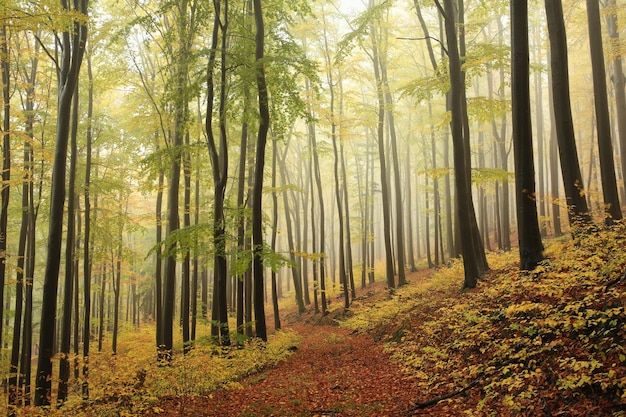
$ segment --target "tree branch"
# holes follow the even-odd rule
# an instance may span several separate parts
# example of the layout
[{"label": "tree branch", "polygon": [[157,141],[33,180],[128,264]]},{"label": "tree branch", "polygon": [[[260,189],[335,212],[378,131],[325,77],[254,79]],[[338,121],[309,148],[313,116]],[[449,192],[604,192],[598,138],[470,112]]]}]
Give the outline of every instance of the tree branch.
[{"label": "tree branch", "polygon": [[430,36],[427,36],[423,37],[398,37],[395,39],[402,40],[433,40],[439,44],[446,55],[448,55],[448,51],[440,40],[434,37]]},{"label": "tree branch", "polygon": [[450,392],[423,402],[416,404],[407,410],[408,414],[419,409],[423,409],[437,404],[442,401],[464,393],[466,392],[475,386],[482,380],[483,376],[482,375],[472,381],[464,387],[452,392]]}]

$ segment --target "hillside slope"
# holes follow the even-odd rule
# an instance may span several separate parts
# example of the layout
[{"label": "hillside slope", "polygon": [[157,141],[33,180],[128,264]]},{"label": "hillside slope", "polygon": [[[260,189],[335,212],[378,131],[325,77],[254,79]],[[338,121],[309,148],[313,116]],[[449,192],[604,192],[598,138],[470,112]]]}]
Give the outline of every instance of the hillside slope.
[{"label": "hillside slope", "polygon": [[462,278],[462,268],[458,265],[439,271],[429,283],[400,290],[390,301],[362,308],[344,324],[362,332],[367,332],[387,342],[387,348],[394,359],[403,364],[406,374],[419,383],[414,406],[409,410],[413,415],[536,416],[626,416],[626,277],[626,229],[621,225],[612,230],[595,232],[548,243],[547,258],[534,272],[519,272],[515,254],[490,255],[491,270],[480,282],[477,288],[462,294],[458,291]]}]

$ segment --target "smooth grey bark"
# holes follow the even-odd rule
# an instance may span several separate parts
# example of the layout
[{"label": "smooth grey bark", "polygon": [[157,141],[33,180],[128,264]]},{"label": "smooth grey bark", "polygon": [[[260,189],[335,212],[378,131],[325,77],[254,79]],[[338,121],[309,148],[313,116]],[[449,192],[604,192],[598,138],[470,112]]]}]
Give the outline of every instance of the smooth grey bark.
[{"label": "smooth grey bark", "polygon": [[[181,323],[183,339],[183,351],[186,355],[191,349],[191,296],[195,298],[196,293],[191,294],[191,252],[189,248],[185,248],[182,265],[181,306]],[[185,135],[185,149],[182,156],[183,168],[183,205],[184,209],[183,216],[183,227],[188,229],[191,225],[191,163],[189,151],[190,139],[189,131]]]},{"label": "smooth grey bark", "polygon": [[257,337],[267,341],[267,333],[265,317],[264,300],[263,242],[262,221],[262,199],[263,179],[265,160],[265,150],[270,121],[268,94],[265,75],[264,50],[264,38],[265,34],[263,13],[261,0],[253,0],[254,17],[256,30],[255,41],[256,79],[258,93],[259,125],[257,136],[256,155],[252,204],[253,259],[255,330]]},{"label": "smooth grey bark", "polygon": [[64,292],[63,301],[63,313],[61,323],[60,354],[59,363],[59,381],[57,395],[57,404],[61,405],[67,400],[70,371],[69,354],[70,353],[72,308],[74,284],[74,257],[76,233],[75,191],[76,183],[77,151],[77,135],[79,114],[79,102],[78,98],[79,88],[79,84],[77,83],[73,99],[71,128],[70,139],[70,157],[68,188],[69,197],[67,211],[68,213],[66,238]]},{"label": "smooth grey bark", "polygon": [[[378,115],[376,135],[380,168],[383,220],[383,238],[385,254],[385,275],[388,288],[396,288],[394,273],[394,259],[392,251],[392,244],[391,233],[392,227],[391,220],[391,199],[389,186],[388,173],[386,164],[387,158],[385,150],[384,130],[385,128],[385,101],[383,80],[381,74],[381,61],[378,55],[378,37],[373,24],[370,29],[372,46],[372,61],[376,83],[378,106],[377,111]],[[370,8],[374,2],[370,1]]]},{"label": "smooth grey bark", "polygon": [[115,268],[112,272],[112,283],[114,295],[113,320],[112,345],[112,354],[116,356],[118,338],[120,305],[122,265],[123,245],[124,213],[122,205],[123,198],[120,192],[119,199],[120,208],[118,212],[119,220],[117,234],[117,244],[115,258]]},{"label": "smooth grey bark", "polygon": [[[222,1],[214,2],[215,12],[208,67],[207,80],[207,106],[205,132],[207,136],[207,144],[212,167],[214,191],[213,220],[214,264],[212,318],[211,335],[219,339],[220,344],[225,346],[230,344],[228,325],[227,294],[227,279],[226,238],[224,208],[228,169],[228,150],[226,120],[226,91],[228,8],[228,0],[223,0],[224,9],[221,11]],[[218,49],[220,52],[219,102],[218,115],[219,147],[213,131],[214,98],[214,73],[216,65],[216,57]]]},{"label": "smooth grey bark", "polygon": [[[248,141],[248,122],[245,113],[245,109],[249,109],[250,95],[248,88],[244,89],[244,117],[241,128],[240,152],[238,174],[237,197],[237,243],[238,251],[244,252],[246,241],[246,217],[245,213],[246,205],[245,199],[246,193],[246,169]],[[246,270],[237,276],[236,333],[244,335],[244,307],[245,289],[244,284]]]},{"label": "smooth grey bark", "polygon": [[[315,309],[316,313],[320,311],[317,298],[319,292],[321,303],[321,312],[324,316],[327,311],[326,282],[325,239],[325,208],[321,180],[319,159],[317,145],[316,131],[311,104],[307,104],[307,111],[309,116],[308,127],[308,133],[311,152],[310,166],[311,176],[311,214],[312,236],[312,250],[315,255],[313,261],[314,299]],[[315,223],[315,194],[319,201],[319,227]],[[309,79],[306,79],[306,90],[310,93],[312,92]],[[315,243],[319,240],[319,244]]]},{"label": "smooth grey bark", "polygon": [[415,262],[414,239],[413,228],[412,203],[413,201],[411,176],[411,154],[409,141],[407,137],[405,152],[406,152],[405,170],[406,188],[406,205],[407,203],[405,219],[408,234],[407,245],[407,262],[411,272],[417,272],[417,267]]},{"label": "smooth grey bark", "polygon": [[448,47],[450,83],[450,107],[452,115],[451,128],[454,150],[453,154],[454,164],[459,226],[464,267],[464,288],[474,288],[480,275],[479,262],[475,255],[475,241],[473,237],[472,222],[470,218],[473,212],[471,190],[468,189],[469,179],[469,168],[466,164],[466,145],[464,135],[462,98],[463,82],[454,14],[454,5],[452,0],[444,0],[444,17],[446,36]]},{"label": "smooth grey bark", "polygon": [[[534,89],[535,93],[536,123],[537,149],[539,193],[539,213],[540,229],[542,237],[547,236],[546,207],[546,177],[545,170],[546,166],[545,159],[545,140],[544,113],[543,100],[542,77],[542,72],[538,69],[535,73],[535,82]],[[540,33],[538,30],[537,41],[538,58],[540,65],[542,62],[542,52],[540,46]]]},{"label": "smooth grey bark", "polygon": [[[285,215],[285,222],[287,230],[287,240],[288,244],[290,261],[295,265],[297,265],[297,260],[295,254],[296,250],[294,240],[294,234],[292,221],[290,213],[297,213],[299,208],[292,209],[290,208],[288,195],[285,189],[283,192],[283,208]],[[302,282],[300,274],[301,270],[297,267],[290,268],[294,285],[295,299],[298,309],[299,315],[305,311],[305,302],[303,296]],[[288,184],[288,174],[286,164],[288,146],[286,146],[282,156],[280,159],[279,168],[281,182],[284,186]],[[296,220],[295,225],[299,224]]]},{"label": "smooth grey bark", "polygon": [[605,66],[599,4],[599,0],[586,0],[587,11],[593,80],[594,97],[599,158],[605,214],[605,224],[610,225],[622,218],[621,209],[615,171],[614,156],[611,135],[611,124],[610,120]]},{"label": "smooth grey bark", "polygon": [[[75,19],[72,25],[72,32],[69,28],[60,34],[58,39],[61,56],[57,66],[58,82],[58,106],[55,148],[52,177],[48,247],[44,277],[40,327],[39,352],[36,380],[35,406],[50,406],[52,394],[52,359],[54,352],[54,333],[56,321],[57,294],[60,265],[61,248],[66,191],[65,189],[67,152],[70,126],[70,111],[84,53],[87,39],[87,26],[84,20]],[[88,13],[88,0],[80,0],[73,4],[70,10],[86,17]],[[64,5],[67,10],[69,5]]]},{"label": "smooth grey bark", "polygon": [[560,158],[563,181],[568,209],[568,217],[571,225],[582,225],[591,223],[591,218],[586,200],[576,145],[572,116],[570,99],[567,42],[562,5],[561,0],[545,0],[545,5],[550,43],[553,104],[555,126]]},{"label": "smooth grey bark", "polygon": [[[325,19],[324,21],[324,54],[326,65],[326,75],[329,91],[330,109],[330,133],[333,150],[334,161],[333,166],[335,200],[339,225],[339,237],[338,241],[339,249],[338,257],[339,277],[340,284],[342,287],[344,303],[344,309],[348,309],[350,305],[350,301],[349,284],[346,273],[345,254],[345,238],[344,209],[341,190],[342,184],[342,180],[340,176],[340,158],[338,142],[337,124],[335,120],[337,116],[335,109],[336,94],[335,93],[335,83],[333,75],[333,63],[330,54]],[[334,253],[333,249],[330,253]]]},{"label": "smooth grey bark", "polygon": [[[3,160],[1,177],[2,181],[2,186],[0,190],[0,237],[0,253],[4,256],[7,250],[7,237],[8,214],[10,191],[11,165],[11,100],[10,69],[7,25],[3,25],[0,29],[0,69],[2,81],[3,99],[3,123],[0,132],[2,135],[2,156]],[[0,262],[0,306],[4,299],[4,291],[6,275],[6,261]],[[4,309],[0,308],[0,342],[0,346],[3,346],[2,341],[4,318]]]},{"label": "smooth grey bark", "polygon": [[[614,50],[611,55],[613,56],[612,63],[612,68],[613,72],[611,79],[613,83],[616,105],[616,115],[618,130],[622,178],[626,178],[626,79],[624,72],[622,60],[622,56],[619,52]],[[615,0],[608,0],[606,6],[609,11],[607,15],[607,27],[611,43],[616,49],[620,44],[620,40],[618,28],[617,6]],[[626,181],[623,181],[624,193],[626,196]]]},{"label": "smooth grey bark", "polygon": [[[272,176],[271,180],[272,194],[272,228],[270,240],[270,246],[273,253],[276,253],[277,247],[278,224],[279,220],[278,211],[278,198],[276,190],[277,184],[277,164],[278,156],[277,137],[272,137]],[[274,326],[275,330],[281,329],[281,325],[278,300],[279,296],[278,292],[277,273],[272,267],[271,274],[271,286]]]},{"label": "smooth grey bark", "polygon": [[528,23],[528,7],[527,0],[512,0],[510,7],[511,21],[511,62],[513,139],[515,164],[515,180],[518,236],[520,256],[520,270],[533,270],[544,257],[543,252],[544,248],[539,227],[536,200],[536,195],[531,116],[531,106],[529,82],[530,75],[529,64]]},{"label": "smooth grey bark", "polygon": [[89,354],[91,335],[91,274],[92,268],[91,245],[91,201],[90,194],[92,159],[93,129],[93,76],[90,55],[87,55],[88,94],[87,123],[86,135],[85,156],[84,199],[83,273],[83,361],[81,394],[83,399],[89,399]]},{"label": "smooth grey bark", "polygon": [[[344,148],[344,141],[340,139],[339,142],[339,155],[341,171],[341,175],[344,186],[343,187],[343,199],[345,219],[345,251],[347,282],[348,280],[352,298],[356,298],[356,288],[354,276],[351,230],[349,197],[348,188],[348,179],[346,171]],[[343,122],[344,110],[343,76],[340,68],[339,71],[339,78],[338,82],[339,86],[339,116]],[[339,128],[343,128],[343,124]]]}]

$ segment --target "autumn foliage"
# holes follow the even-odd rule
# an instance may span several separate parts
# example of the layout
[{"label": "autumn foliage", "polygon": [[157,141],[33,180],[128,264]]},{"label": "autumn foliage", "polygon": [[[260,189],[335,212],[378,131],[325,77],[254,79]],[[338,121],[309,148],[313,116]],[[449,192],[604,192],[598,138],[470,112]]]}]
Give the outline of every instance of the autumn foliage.
[{"label": "autumn foliage", "polygon": [[519,272],[515,253],[490,254],[491,270],[473,290],[461,292],[462,262],[435,271],[425,270],[408,276],[410,285],[389,292],[382,281],[362,291],[349,312],[338,307],[324,318],[311,312],[300,315],[283,308],[286,330],[275,333],[267,344],[252,340],[242,347],[217,348],[208,341],[200,341],[188,356],[179,355],[171,366],[160,368],[153,364],[149,326],[134,336],[135,344],[125,344],[116,357],[100,354],[93,356],[94,398],[86,403],[75,398],[51,415],[252,416],[410,416],[626,416],[626,250],[626,227],[619,225],[608,231],[595,231],[547,242],[546,260],[533,272]]},{"label": "autumn foliage", "polygon": [[[457,266],[439,272],[432,282],[400,292],[390,304],[374,306],[382,320],[376,325],[361,313],[346,323],[364,331],[384,332],[388,349],[395,360],[403,364],[406,373],[419,382],[412,411],[417,415],[456,415],[497,416],[518,415],[617,416],[626,415],[626,345],[625,341],[626,303],[626,243],[624,225],[613,230],[583,234],[574,239],[549,242],[546,259],[534,272],[519,272],[513,254],[492,255],[489,262],[493,269],[481,282],[478,288],[464,294],[457,293],[462,270]],[[431,400],[458,393],[441,402]],[[366,314],[373,316],[371,307]]]}]

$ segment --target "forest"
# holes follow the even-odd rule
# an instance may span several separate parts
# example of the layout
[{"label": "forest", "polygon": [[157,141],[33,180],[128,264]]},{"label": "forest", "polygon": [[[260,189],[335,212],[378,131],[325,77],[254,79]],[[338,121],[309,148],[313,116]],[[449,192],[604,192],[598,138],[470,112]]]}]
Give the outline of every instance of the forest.
[{"label": "forest", "polygon": [[625,0],[343,0],[321,1],[283,0],[4,0],[0,6],[0,70],[2,74],[0,228],[0,375],[3,387],[0,410],[10,416],[68,415],[83,416],[265,415],[322,416],[469,415],[626,416],[626,245],[622,206],[626,200],[626,78],[621,58],[626,55]]}]

